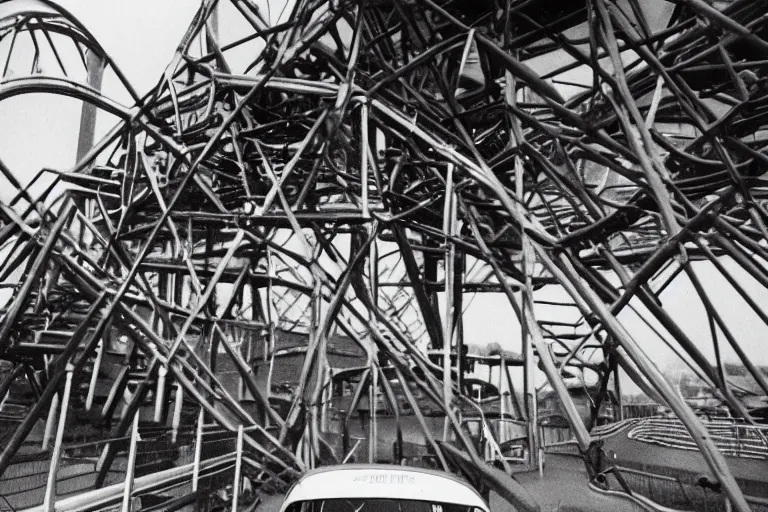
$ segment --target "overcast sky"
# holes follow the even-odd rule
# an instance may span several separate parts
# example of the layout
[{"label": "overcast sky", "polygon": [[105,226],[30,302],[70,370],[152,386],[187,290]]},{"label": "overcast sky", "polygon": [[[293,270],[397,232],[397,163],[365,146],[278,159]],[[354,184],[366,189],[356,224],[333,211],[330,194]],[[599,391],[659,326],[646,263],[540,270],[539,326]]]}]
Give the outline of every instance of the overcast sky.
[{"label": "overcast sky", "polygon": [[[77,16],[97,38],[122,69],[139,93],[143,94],[156,84],[197,8],[197,2],[190,0],[98,0],[64,0],[60,3]],[[16,97],[0,103],[0,157],[24,183],[43,166],[66,171],[74,162],[81,103],[68,98],[36,94]],[[696,268],[729,326],[756,363],[768,365],[767,329],[716,271],[705,264],[696,264]],[[465,316],[465,335],[468,343],[483,344],[494,341],[514,350],[520,350],[519,326],[503,295],[479,294],[472,299]],[[661,296],[664,306],[709,357],[713,357],[708,324],[700,301],[685,277],[679,277]],[[661,367],[672,366],[676,356],[631,312],[627,311],[619,316],[629,330]],[[735,272],[739,279],[763,308],[768,310],[768,293],[729,260],[725,265]],[[245,28],[241,20],[231,20],[231,9],[222,13],[222,26],[230,27],[222,37],[229,41],[238,37]],[[128,95],[118,87],[114,77],[107,76],[104,85],[105,93],[130,106]],[[99,132],[103,134],[116,120],[101,114],[98,124]],[[7,200],[13,195],[7,184],[0,182],[0,199]],[[561,291],[543,291],[541,296],[556,297]],[[726,348],[726,357],[732,357],[732,350]],[[541,311],[548,317],[555,312]],[[547,67],[546,61],[535,66]],[[562,319],[570,315],[563,311]]]}]

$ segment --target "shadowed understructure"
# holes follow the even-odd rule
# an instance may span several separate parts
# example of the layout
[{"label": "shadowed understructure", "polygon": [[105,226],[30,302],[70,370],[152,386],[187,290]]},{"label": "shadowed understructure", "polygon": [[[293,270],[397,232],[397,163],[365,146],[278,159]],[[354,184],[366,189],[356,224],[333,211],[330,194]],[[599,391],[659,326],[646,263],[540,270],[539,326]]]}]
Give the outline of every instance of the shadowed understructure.
[{"label": "shadowed understructure", "polygon": [[[491,0],[294,0],[270,9],[249,0],[204,0],[162,77],[142,98],[84,26],[53,2],[12,0],[0,3],[1,101],[31,93],[65,95],[84,102],[77,162],[70,170],[44,169],[27,184],[1,163],[2,175],[16,191],[12,201],[0,204],[0,274],[9,293],[0,322],[1,399],[24,387],[30,396],[1,438],[0,476],[22,463],[43,424],[44,459],[51,462],[43,506],[50,508],[63,492],[60,472],[75,460],[94,460],[83,497],[100,489],[125,506],[158,486],[227,487],[236,505],[243,475],[254,489],[284,489],[303,469],[350,459],[328,433],[332,344],[341,337],[362,354],[362,375],[353,391],[352,407],[381,385],[384,401],[399,409],[390,381],[414,383],[400,391],[415,413],[437,465],[483,482],[524,511],[538,506],[506,472],[487,465],[461,419],[474,400],[465,391],[462,311],[467,293],[492,292],[509,301],[522,330],[508,335],[521,341],[526,384],[520,412],[527,426],[528,461],[534,468],[539,445],[533,370],[542,369],[558,399],[591,480],[600,481],[592,423],[620,371],[677,417],[735,510],[750,510],[724,457],[705,427],[619,316],[625,308],[641,311],[732,416],[750,425],[755,420],[731,385],[720,353],[733,350],[759,388],[768,395],[768,378],[744,351],[693,262],[707,261],[744,300],[744,312],[768,324],[768,314],[722,261],[727,258],[763,287],[768,287],[766,89],[767,9],[762,2]],[[711,340],[691,339],[658,299],[669,283],[684,273],[701,299]],[[287,332],[304,339],[293,392],[278,414],[273,399],[272,364]],[[569,393],[565,378],[575,371],[593,374],[600,393],[587,423]],[[173,467],[140,465],[155,433],[170,429],[172,440],[161,449],[176,451]],[[427,428],[415,391],[444,416],[445,432],[437,436]],[[100,93],[103,73],[116,77],[133,103],[123,105]],[[236,39],[219,27],[225,7],[248,30]],[[118,123],[99,139],[93,134],[96,115],[113,115]],[[64,426],[102,435],[88,446]],[[542,301],[540,292],[554,287],[562,291],[562,302]],[[706,358],[702,343],[714,343],[716,361]],[[41,55],[55,56],[47,70],[38,69]]]}]

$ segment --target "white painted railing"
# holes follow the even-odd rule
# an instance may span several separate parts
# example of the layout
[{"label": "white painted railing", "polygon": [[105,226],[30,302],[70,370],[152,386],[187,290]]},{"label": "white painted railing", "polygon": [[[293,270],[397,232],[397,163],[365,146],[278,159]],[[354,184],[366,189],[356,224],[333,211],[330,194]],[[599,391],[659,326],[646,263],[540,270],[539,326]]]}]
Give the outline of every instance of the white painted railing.
[{"label": "white painted railing", "polygon": [[[717,447],[723,454],[739,457],[768,460],[768,426],[758,425],[752,425],[732,420],[712,420],[703,422]],[[677,419],[663,418],[650,418],[639,421],[628,433],[628,437],[635,440],[679,449],[695,451],[699,449],[681,422]]]}]

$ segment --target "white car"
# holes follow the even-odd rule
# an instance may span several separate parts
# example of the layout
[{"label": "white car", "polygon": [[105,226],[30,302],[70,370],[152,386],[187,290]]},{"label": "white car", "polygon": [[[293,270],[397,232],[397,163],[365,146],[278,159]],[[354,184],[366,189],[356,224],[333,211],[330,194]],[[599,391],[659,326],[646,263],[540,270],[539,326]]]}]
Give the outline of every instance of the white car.
[{"label": "white car", "polygon": [[407,466],[349,464],[319,468],[305,473],[286,494],[280,512],[490,512],[488,505],[478,493],[466,482],[448,473]]}]

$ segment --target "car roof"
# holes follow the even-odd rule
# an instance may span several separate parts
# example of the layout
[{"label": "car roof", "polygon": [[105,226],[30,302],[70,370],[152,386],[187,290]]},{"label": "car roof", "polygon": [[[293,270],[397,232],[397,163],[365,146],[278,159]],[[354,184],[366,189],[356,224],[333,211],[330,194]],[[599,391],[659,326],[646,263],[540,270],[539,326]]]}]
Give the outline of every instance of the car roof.
[{"label": "car roof", "polygon": [[393,498],[455,504],[476,507],[488,512],[488,505],[477,492],[465,481],[447,472],[406,466],[383,464],[342,464],[344,465],[327,466],[311,470],[304,474],[287,493],[281,508],[282,512],[292,503],[311,500],[342,498],[356,499],[363,498]]}]

